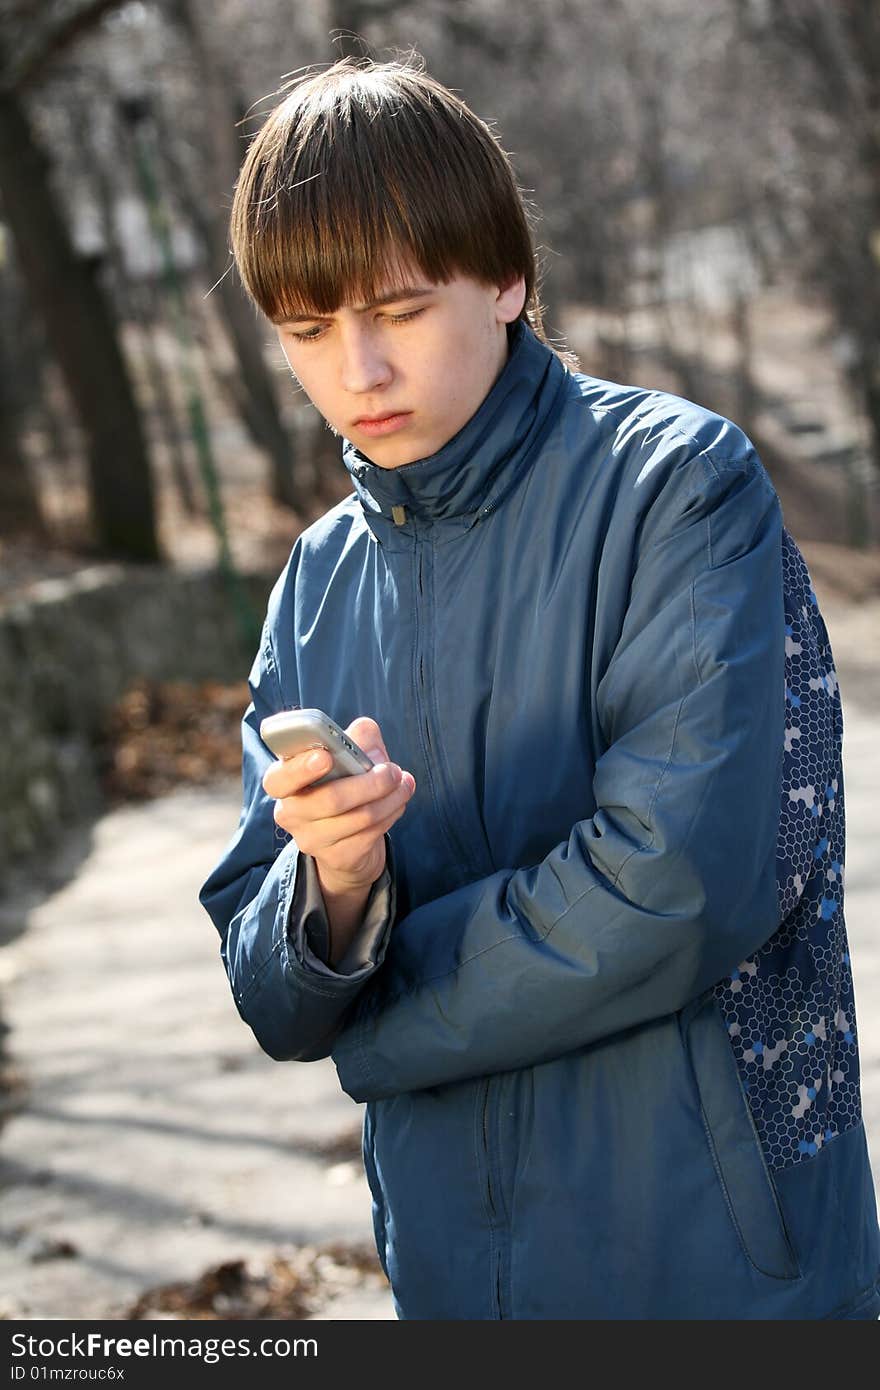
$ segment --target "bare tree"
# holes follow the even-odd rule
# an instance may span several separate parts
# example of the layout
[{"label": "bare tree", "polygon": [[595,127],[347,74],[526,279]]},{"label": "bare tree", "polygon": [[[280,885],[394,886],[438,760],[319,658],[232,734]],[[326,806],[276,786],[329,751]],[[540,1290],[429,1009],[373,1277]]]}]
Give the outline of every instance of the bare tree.
[{"label": "bare tree", "polygon": [[77,255],[51,181],[51,162],[38,143],[26,107],[26,91],[71,44],[114,6],[93,1],[76,7],[45,5],[35,19],[29,7],[6,4],[0,14],[0,180],[5,218],[16,242],[17,258],[34,308],[40,314],[86,436],[91,505],[98,549],[105,553],[152,561],[158,558],[153,488],[147,451],[137,407],[108,302],[92,263]]},{"label": "bare tree", "polygon": [[[295,456],[294,442],[281,417],[272,378],[264,360],[261,333],[249,304],[230,271],[231,255],[228,240],[228,209],[243,153],[239,131],[242,112],[237,83],[223,37],[199,0],[178,0],[167,12],[181,24],[194,59],[203,116],[200,129],[216,195],[215,214],[201,210],[199,197],[190,191],[187,211],[201,237],[236,356],[241,380],[235,387],[242,416],[256,444],[266,452],[271,462],[271,493],[276,500],[298,510],[306,511],[315,479],[305,475]],[[173,149],[170,141],[162,142],[167,152]]]},{"label": "bare tree", "polygon": [[[137,329],[137,365],[148,385],[149,395],[146,409],[141,408],[145,419],[151,412],[168,453],[171,475],[183,512],[192,518],[199,510],[187,463],[184,432],[179,421],[167,374],[160,359],[154,332],[157,320],[158,300],[153,279],[145,277],[137,284],[128,267],[115,216],[118,183],[101,149],[90,105],[77,93],[68,105],[68,117],[78,150],[84,158],[84,169],[100,218],[100,229],[109,276],[116,320]],[[117,112],[110,109],[114,152],[124,145]]]},{"label": "bare tree", "polygon": [[788,180],[786,192],[789,212],[801,217],[806,231],[791,248],[805,284],[824,291],[836,320],[839,339],[845,344],[849,378],[855,398],[869,421],[875,469],[880,470],[880,11],[875,0],[839,0],[834,6],[812,0],[735,0],[744,36],[750,43],[767,93],[781,93],[784,104],[777,123]]},{"label": "bare tree", "polygon": [[14,339],[19,325],[20,311],[8,253],[0,243],[0,536],[10,536],[23,533],[42,535],[45,529],[38,494],[21,441],[21,426],[25,412],[24,385],[18,368]]}]

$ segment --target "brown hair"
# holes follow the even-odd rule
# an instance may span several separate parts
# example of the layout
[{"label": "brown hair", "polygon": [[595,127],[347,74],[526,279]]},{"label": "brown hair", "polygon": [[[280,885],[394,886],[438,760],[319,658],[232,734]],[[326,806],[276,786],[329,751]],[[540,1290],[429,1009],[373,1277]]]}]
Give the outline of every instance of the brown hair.
[{"label": "brown hair", "polygon": [[527,293],[521,316],[543,340],[537,261],[525,206],[508,157],[489,128],[456,96],[412,61],[379,63],[367,58],[344,58],[320,72],[297,75],[284,99],[272,110],[248,150],[235,188],[230,226],[233,253],[245,288],[262,313],[275,322],[303,313],[331,314],[347,299],[368,302],[381,294],[382,282],[409,262],[434,282],[445,282],[456,273],[502,287],[522,275]]}]

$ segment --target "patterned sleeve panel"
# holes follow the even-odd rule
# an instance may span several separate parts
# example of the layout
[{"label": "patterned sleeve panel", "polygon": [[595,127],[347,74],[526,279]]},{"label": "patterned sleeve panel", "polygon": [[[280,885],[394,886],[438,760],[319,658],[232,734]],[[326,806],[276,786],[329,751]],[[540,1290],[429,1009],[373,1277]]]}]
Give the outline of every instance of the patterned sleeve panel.
[{"label": "patterned sleeve panel", "polygon": [[851,970],[843,907],[845,825],[842,770],[842,707],[829,640],[804,561],[792,538],[783,532],[783,571],[785,594],[785,672],[786,727],[777,865],[781,925],[775,936],[715,988],[757,1129],[770,1168],[781,1169],[807,1158],[860,1121],[859,1073]]}]

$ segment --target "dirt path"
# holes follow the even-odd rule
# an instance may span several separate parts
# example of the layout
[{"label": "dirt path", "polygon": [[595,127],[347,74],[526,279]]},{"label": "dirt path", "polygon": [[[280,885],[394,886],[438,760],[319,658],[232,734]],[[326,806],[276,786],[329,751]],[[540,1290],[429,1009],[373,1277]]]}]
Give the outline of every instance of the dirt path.
[{"label": "dirt path", "polygon": [[[293,1246],[372,1241],[369,1196],[358,1155],[361,1109],[340,1091],[332,1062],[281,1066],[263,1054],[235,1011],[217,950],[217,935],[196,900],[197,889],[238,819],[238,784],[231,781],[210,791],[185,790],[142,806],[117,810],[99,822],[72,880],[33,911],[26,932],[3,951],[11,1051],[28,1084],[25,1108],[8,1120],[3,1137],[0,1267],[0,1313],[8,1317],[118,1316],[145,1288],[195,1276],[213,1263],[244,1258],[256,1265]],[[387,1287],[361,1280],[324,1311],[331,1317],[393,1317]]]},{"label": "dirt path", "polygon": [[[0,1173],[0,1315],[8,1317],[119,1317],[144,1290],[175,1280],[192,1280],[209,1266],[244,1258],[253,1269],[294,1247],[337,1241],[358,1245],[370,1241],[369,1198],[357,1151],[361,1111],[339,1089],[333,1064],[277,1065],[263,1055],[234,1011],[211,926],[196,901],[197,888],[238,818],[237,782],[207,790],[186,790],[141,806],[114,811],[69,846],[69,863],[57,866],[67,882],[30,912],[26,930],[0,952],[12,1057],[26,1080],[25,1104],[5,1125]],[[861,1040],[864,1107],[875,1168],[880,1173],[880,872],[875,840],[880,793],[878,603],[825,607],[840,669],[846,716],[846,777],[848,817],[847,902]],[[365,1274],[336,1270],[317,1317],[392,1318],[387,1286]],[[7,925],[25,912],[25,902],[5,906]]]}]

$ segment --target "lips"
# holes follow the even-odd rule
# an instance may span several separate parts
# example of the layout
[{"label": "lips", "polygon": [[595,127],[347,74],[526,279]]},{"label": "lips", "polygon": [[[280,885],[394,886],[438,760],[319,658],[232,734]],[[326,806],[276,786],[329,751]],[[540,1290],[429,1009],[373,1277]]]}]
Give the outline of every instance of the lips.
[{"label": "lips", "polygon": [[372,436],[390,434],[403,427],[409,422],[412,412],[399,412],[370,417],[360,417],[354,424],[354,428],[363,433]]},{"label": "lips", "polygon": [[400,415],[408,414],[411,412],[401,411],[389,411],[371,416],[366,416],[358,417],[354,422],[357,427],[363,424],[375,424],[395,418]]}]

